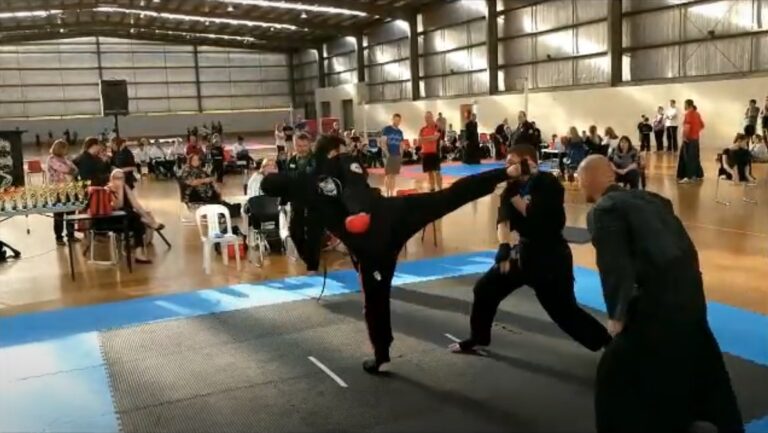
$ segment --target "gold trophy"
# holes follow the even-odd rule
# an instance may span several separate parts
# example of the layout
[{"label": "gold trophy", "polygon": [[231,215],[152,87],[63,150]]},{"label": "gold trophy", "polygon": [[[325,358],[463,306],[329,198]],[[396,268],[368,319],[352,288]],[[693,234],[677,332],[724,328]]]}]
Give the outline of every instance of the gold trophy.
[{"label": "gold trophy", "polygon": [[6,211],[10,211],[8,204],[8,195],[7,191],[4,187],[3,189],[0,189],[0,211],[4,212]]},{"label": "gold trophy", "polygon": [[38,207],[37,198],[37,189],[32,187],[31,187],[26,190],[27,199],[27,205],[28,209],[35,209]]}]

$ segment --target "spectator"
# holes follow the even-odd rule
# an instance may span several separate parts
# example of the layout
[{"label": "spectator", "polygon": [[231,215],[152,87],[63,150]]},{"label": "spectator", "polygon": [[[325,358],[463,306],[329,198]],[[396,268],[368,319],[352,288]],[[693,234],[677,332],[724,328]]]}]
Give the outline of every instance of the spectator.
[{"label": "spectator", "polygon": [[660,106],[657,109],[657,113],[652,124],[656,146],[656,151],[660,152],[664,150],[664,144],[663,144],[665,128],[665,122],[664,107]]},{"label": "spectator", "polygon": [[125,184],[132,190],[135,186],[136,178],[135,173],[137,169],[137,163],[133,153],[126,145],[124,139],[116,137],[111,141],[112,149],[112,154],[111,163],[112,167],[123,169]]},{"label": "spectator", "polygon": [[425,112],[425,125],[420,129],[419,136],[419,142],[421,146],[422,165],[423,171],[428,176],[428,180],[430,191],[442,189],[441,162],[438,145],[440,137],[440,133],[431,111]]},{"label": "spectator", "polygon": [[500,160],[504,158],[505,149],[508,145],[509,141],[509,136],[507,132],[510,129],[508,123],[508,119],[504,118],[502,122],[495,128],[493,140],[495,159]]},{"label": "spectator", "polygon": [[471,113],[465,126],[465,135],[466,145],[464,151],[464,162],[467,164],[480,164],[480,158],[479,154],[480,152],[478,126],[476,113]]},{"label": "spectator", "polygon": [[443,144],[445,141],[446,136],[447,128],[446,129],[447,121],[445,117],[444,118],[441,112],[439,112],[436,121],[436,123],[440,132],[440,140],[439,144]]},{"label": "spectator", "polygon": [[126,212],[128,220],[128,230],[132,233],[133,248],[135,248],[134,258],[137,263],[144,264],[152,264],[151,260],[146,256],[147,234],[147,227],[153,230],[162,230],[165,226],[156,221],[152,214],[143,207],[135,194],[127,184],[127,178],[121,169],[114,169],[110,176],[110,181],[106,187],[113,194],[113,209]]},{"label": "spectator", "polygon": [[149,149],[149,142],[147,138],[141,138],[138,143],[138,145],[134,154],[134,158],[136,162],[137,172],[140,176],[142,168],[148,168],[150,160]]},{"label": "spectator", "polygon": [[213,134],[211,141],[211,146],[209,152],[209,156],[212,166],[212,175],[214,175],[217,183],[223,183],[224,169],[224,151],[219,134]]},{"label": "spectator", "polygon": [[766,144],[765,137],[760,135],[756,135],[750,148],[750,152],[754,161],[763,163],[768,161],[768,147]]},{"label": "spectator", "polygon": [[586,142],[578,135],[578,130],[574,127],[569,128],[569,137],[566,141],[565,150],[566,155],[563,161],[564,169],[563,171],[569,183],[573,183],[575,179],[575,174],[577,171],[580,164],[588,154],[588,150]]},{"label": "spectator", "polygon": [[286,151],[289,155],[293,152],[293,148],[294,128],[289,122],[285,122],[282,129],[284,137],[286,147]]},{"label": "spectator", "polygon": [[700,181],[703,177],[703,170],[700,161],[700,132],[705,126],[700,114],[694,104],[693,100],[687,99],[685,102],[685,113],[683,129],[683,147],[679,159],[677,174],[680,183],[686,183]]},{"label": "spectator", "polygon": [[155,139],[148,151],[149,162],[148,163],[148,172],[157,176],[161,176],[169,178],[173,177],[173,172],[175,157],[169,153],[167,154],[157,139]]},{"label": "spectator", "polygon": [[[48,184],[67,184],[73,181],[77,175],[78,171],[77,167],[67,158],[69,146],[64,140],[59,139],[54,142],[50,149],[50,154],[46,163]],[[66,245],[63,238],[64,226],[64,213],[53,213],[53,225],[56,244],[60,246]],[[73,225],[67,225],[67,237],[70,242],[76,242],[80,240],[75,237]],[[66,213],[67,216],[73,213]]]},{"label": "spectator", "polygon": [[203,150],[198,141],[198,136],[193,133],[189,138],[188,143],[185,150],[185,156],[188,158],[193,155],[197,155],[199,156],[203,155]]},{"label": "spectator", "polygon": [[665,112],[665,123],[667,139],[667,152],[678,152],[678,135],[679,115],[675,100],[670,100],[669,106]]},{"label": "spectator", "polygon": [[261,189],[261,182],[267,174],[278,172],[276,161],[271,158],[264,158],[260,163],[260,168],[252,175],[248,181],[246,189],[246,195],[249,197],[259,196],[263,195],[263,191]]},{"label": "spectator", "polygon": [[608,158],[612,164],[616,177],[616,183],[625,184],[631,189],[638,189],[640,181],[640,165],[639,154],[632,144],[631,140],[626,136],[622,136],[619,140],[618,145],[610,151]]},{"label": "spectator", "polygon": [[532,145],[537,148],[539,147],[540,140],[536,143],[534,127],[532,123],[528,121],[526,112],[522,110],[518,112],[518,124],[515,130],[514,130],[510,139],[513,146],[520,144],[527,144]]},{"label": "spectator", "polygon": [[458,143],[458,135],[456,131],[454,129],[452,124],[449,124],[446,133],[446,141],[450,146],[455,147]]},{"label": "spectator", "polygon": [[83,152],[78,156],[74,162],[78,170],[79,176],[81,180],[89,182],[91,186],[105,186],[108,182],[110,171],[109,165],[102,156],[104,152],[104,148],[95,137],[87,137],[83,144]]},{"label": "spectator", "polygon": [[286,150],[286,144],[284,127],[288,125],[282,124],[282,125],[276,123],[274,133],[276,149],[279,157],[285,154]]},{"label": "spectator", "polygon": [[761,114],[762,116],[762,133],[764,139],[768,138],[768,96],[766,96],[763,109]]},{"label": "spectator", "polygon": [[606,155],[602,152],[603,146],[603,138],[598,134],[597,130],[597,126],[591,125],[589,128],[589,133],[585,142],[589,151],[589,154],[601,154]]},{"label": "spectator", "polygon": [[719,179],[731,180],[735,183],[745,182],[750,183],[754,183],[755,179],[751,174],[751,165],[752,155],[748,149],[749,137],[744,134],[737,134],[732,145],[722,151],[719,157],[719,161],[720,167],[718,173]]},{"label": "spectator", "polygon": [[232,151],[237,161],[245,161],[250,168],[253,165],[254,161],[244,143],[244,137],[238,134],[236,142],[232,146]]},{"label": "spectator", "polygon": [[334,121],[332,125],[331,132],[330,130],[329,135],[338,136],[336,137],[341,137],[341,131],[340,126],[338,121]]},{"label": "spectator", "polygon": [[386,159],[385,168],[385,195],[389,196],[393,196],[395,192],[396,178],[400,173],[402,162],[402,151],[401,146],[404,138],[403,133],[399,127],[402,119],[400,113],[395,113],[392,117],[391,124],[383,128],[381,134],[381,146],[384,150]]},{"label": "spectator", "polygon": [[649,121],[648,117],[642,114],[641,121],[637,127],[639,133],[639,137],[641,145],[640,148],[640,152],[650,152],[651,142],[651,134],[653,131],[653,127]]},{"label": "spectator", "polygon": [[744,135],[750,140],[756,133],[758,120],[760,113],[760,109],[757,105],[757,101],[755,99],[751,99],[745,112],[745,116],[744,120],[745,124],[744,129]]},{"label": "spectator", "polygon": [[612,127],[608,126],[605,130],[605,136],[602,144],[602,148],[600,152],[601,154],[606,155],[612,150],[617,147],[619,142],[619,138]]},{"label": "spectator", "polygon": [[181,176],[181,180],[185,186],[184,191],[184,202],[189,203],[201,203],[214,204],[222,202],[220,193],[215,184],[215,179],[207,172],[203,169],[200,155],[196,154],[191,154],[187,160],[187,164],[182,171]]}]

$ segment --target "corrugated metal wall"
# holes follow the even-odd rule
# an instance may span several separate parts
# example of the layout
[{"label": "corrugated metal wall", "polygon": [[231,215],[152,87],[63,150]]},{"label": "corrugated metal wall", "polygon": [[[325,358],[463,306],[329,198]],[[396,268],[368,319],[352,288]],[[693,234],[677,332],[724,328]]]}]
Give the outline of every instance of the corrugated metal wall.
[{"label": "corrugated metal wall", "polygon": [[318,58],[317,51],[313,50],[303,50],[293,55],[293,69],[294,87],[296,107],[305,109],[305,117],[310,118],[315,117],[315,89],[319,87],[318,64]]},{"label": "corrugated metal wall", "polygon": [[366,73],[366,81],[368,88],[368,101],[373,102],[406,100],[411,99],[410,72],[409,34],[408,23],[401,21],[394,21],[374,28],[367,33],[367,45],[365,49]]}]

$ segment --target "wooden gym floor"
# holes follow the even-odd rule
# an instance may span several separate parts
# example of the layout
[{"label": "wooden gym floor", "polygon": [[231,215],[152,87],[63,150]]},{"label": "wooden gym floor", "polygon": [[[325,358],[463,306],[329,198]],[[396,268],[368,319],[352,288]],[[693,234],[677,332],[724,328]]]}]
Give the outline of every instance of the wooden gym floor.
[{"label": "wooden gym floor", "polygon": [[[80,246],[76,247],[76,283],[69,278],[66,247],[57,247],[54,242],[51,219],[39,216],[30,217],[28,221],[31,233],[27,236],[24,218],[15,218],[0,224],[0,238],[21,250],[23,259],[0,264],[0,315],[5,315],[121,300],[156,294],[204,289],[301,274],[304,270],[303,265],[283,256],[273,256],[262,269],[245,261],[242,272],[237,272],[233,260],[227,268],[215,257],[212,275],[208,276],[203,273],[201,247],[196,227],[181,225],[178,192],[175,182],[145,178],[138,188],[140,199],[167,225],[166,234],[174,246],[170,251],[158,239],[150,251],[154,265],[135,265],[131,275],[122,263],[120,267],[89,265],[82,256]],[[703,160],[708,178],[702,185],[677,185],[674,179],[676,156],[653,153],[650,159],[649,189],[670,197],[698,247],[708,298],[764,314],[768,313],[768,173],[765,166],[755,166],[761,185],[748,193],[757,196],[759,205],[741,202],[743,188],[723,184],[720,191],[733,198],[730,207],[715,203],[715,169],[713,155],[704,154]],[[410,241],[404,260],[495,248],[495,210],[499,199],[494,195],[468,205],[443,219],[438,225],[438,247],[433,246],[430,233],[424,245],[416,238]],[[583,226],[589,208],[574,185],[570,185],[566,201],[569,225]],[[576,265],[594,268],[594,252],[591,245],[573,246]],[[242,193],[241,176],[233,174],[225,179],[224,196]],[[327,256],[331,268],[344,268],[351,265],[341,254],[332,253]],[[423,187],[423,179],[400,178],[399,187]],[[374,175],[372,183],[380,183],[382,179]]]}]

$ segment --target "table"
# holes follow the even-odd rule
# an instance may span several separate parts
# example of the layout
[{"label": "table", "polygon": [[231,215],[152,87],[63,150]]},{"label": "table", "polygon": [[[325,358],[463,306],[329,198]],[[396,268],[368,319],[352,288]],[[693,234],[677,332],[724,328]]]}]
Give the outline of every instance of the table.
[{"label": "table", "polygon": [[[101,216],[92,216],[88,213],[72,215],[65,215],[64,220],[68,228],[76,222],[83,221],[89,221],[104,220],[114,218],[122,218],[122,225],[125,251],[129,273],[132,273],[132,253],[130,241],[130,232],[128,229],[128,214],[123,211],[114,211],[110,214]],[[69,238],[67,242],[68,250],[70,274],[72,281],[75,281],[73,246],[73,242]]]},{"label": "table", "polygon": [[[44,207],[40,207],[25,209],[5,210],[0,212],[0,223],[4,222],[14,217],[23,216],[27,217],[31,215],[39,215],[49,217],[49,214],[66,213],[75,212],[82,209],[84,205],[61,205],[63,206]],[[16,259],[21,258],[21,252],[17,249],[6,243],[0,240],[0,249],[6,248],[11,251]],[[29,228],[27,228],[27,232],[29,235]]]}]

